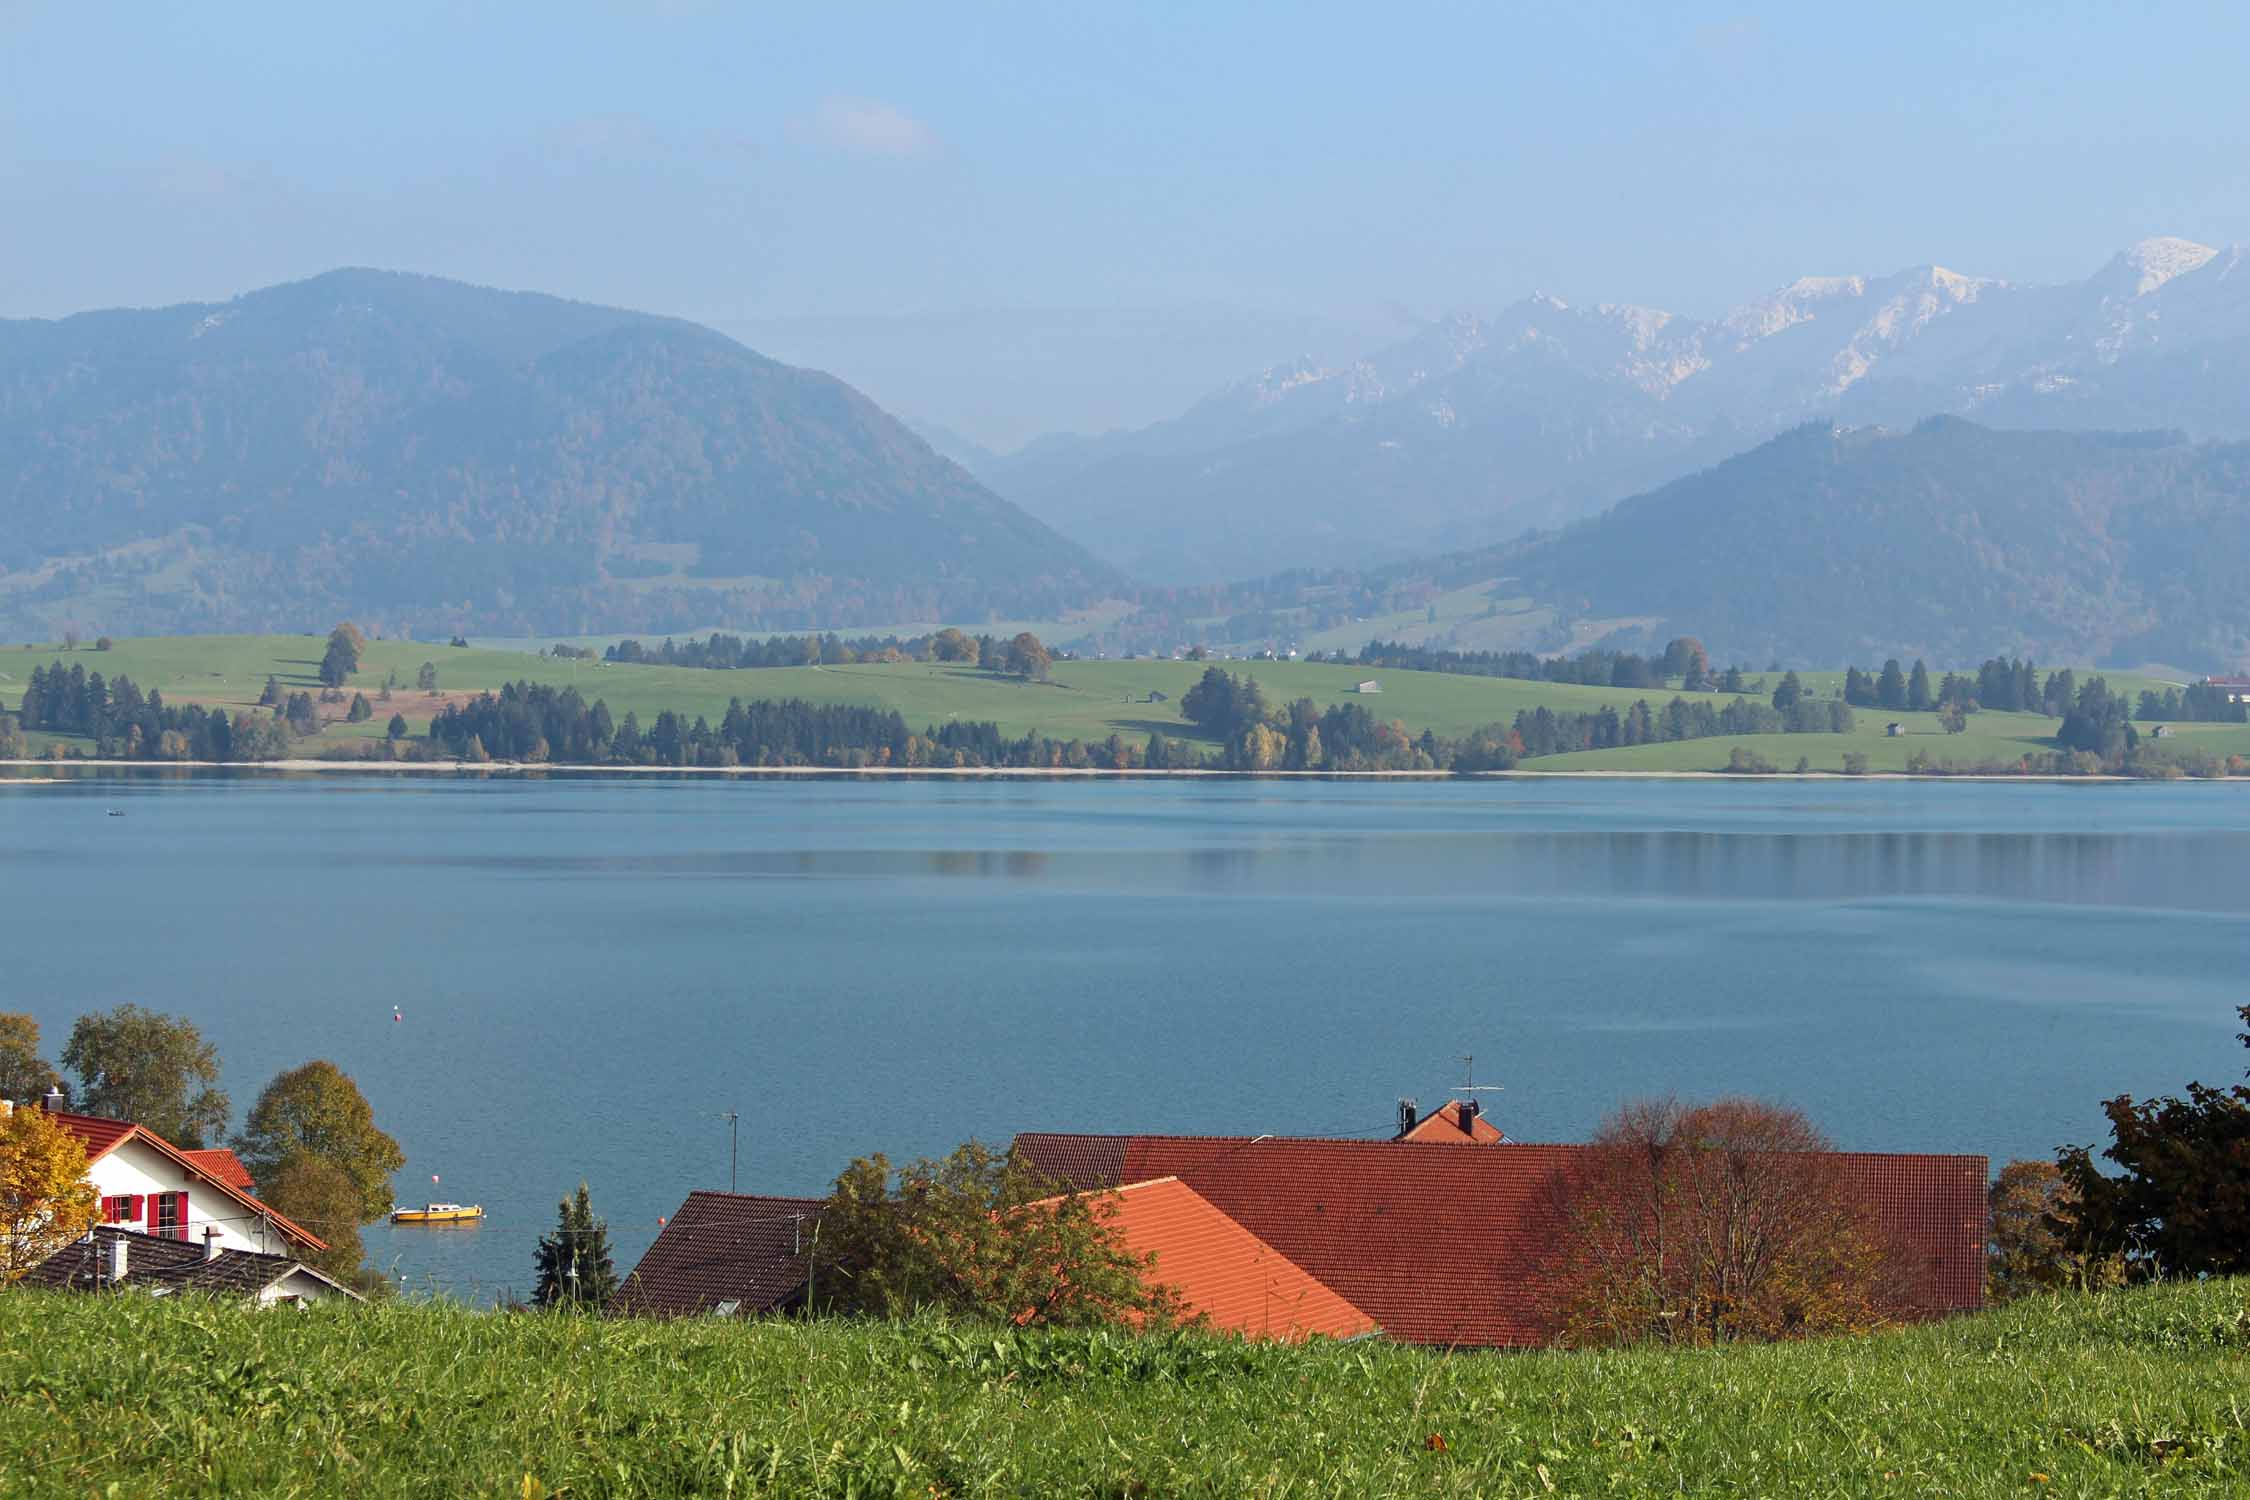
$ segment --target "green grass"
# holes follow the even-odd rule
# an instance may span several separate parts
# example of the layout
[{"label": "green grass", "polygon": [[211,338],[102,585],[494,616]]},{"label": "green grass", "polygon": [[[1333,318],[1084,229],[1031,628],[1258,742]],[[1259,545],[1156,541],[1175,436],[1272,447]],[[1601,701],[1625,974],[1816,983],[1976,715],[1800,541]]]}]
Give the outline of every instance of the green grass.
[{"label": "green grass", "polygon": [[[381,736],[393,711],[421,731],[435,705],[412,687],[421,663],[433,663],[448,694],[488,690],[517,679],[576,686],[588,697],[648,720],[665,708],[718,720],[730,699],[789,698],[896,708],[915,729],[953,719],[994,721],[1011,736],[1036,730],[1058,739],[1146,738],[1153,729],[1179,739],[1198,737],[1177,706],[1205,664],[1167,661],[1076,660],[1057,663],[1050,683],[1026,683],[961,668],[914,664],[714,671],[573,661],[513,650],[374,640],[352,685],[374,698],[389,674],[402,684],[365,724],[331,724],[313,747],[338,751]],[[2049,752],[2056,721],[2034,714],[1979,713],[1962,735],[1943,735],[1934,715],[1860,709],[1852,736],[1800,735],[1697,740],[1542,758],[1525,763],[1530,770],[1711,771],[1725,766],[1731,748],[1742,744],[1787,771],[1802,755],[1815,770],[1841,770],[1845,752],[1865,753],[1871,771],[1900,771],[1915,750],[1927,750],[1941,762],[2015,761],[2028,751]],[[1321,705],[1357,701],[1381,718],[1452,737],[1542,704],[1559,711],[1628,707],[1639,698],[1659,709],[1674,691],[1613,689],[1282,661],[1216,663],[1257,677],[1272,703],[1308,696]],[[158,689],[169,699],[238,708],[253,704],[270,673],[292,689],[315,689],[323,639],[310,636],[213,636],[121,639],[111,651],[0,648],[0,704],[16,701],[32,668],[61,660]],[[2181,724],[2178,742],[2221,754],[2250,754],[2250,727]],[[2109,672],[2112,687],[2136,694],[2156,679]],[[1826,694],[1841,683],[1841,674],[1802,674],[1811,691]],[[1380,695],[1360,697],[1353,686],[1371,676],[1383,686]],[[1906,730],[1895,740],[1882,732],[1892,718]],[[1147,703],[1151,690],[1166,694],[1165,703]]]},{"label": "green grass", "polygon": [[1943,1496],[2250,1494],[2250,1287],[2235,1281],[2038,1302],[1904,1333],[1788,1346],[1674,1353],[1447,1355],[1374,1343],[1283,1348],[1194,1336],[1048,1335],[909,1324],[629,1323],[407,1305],[258,1312],[233,1304],[25,1292],[0,1294],[0,1491],[12,1496],[552,1496],[808,1495],[1217,1496]]}]

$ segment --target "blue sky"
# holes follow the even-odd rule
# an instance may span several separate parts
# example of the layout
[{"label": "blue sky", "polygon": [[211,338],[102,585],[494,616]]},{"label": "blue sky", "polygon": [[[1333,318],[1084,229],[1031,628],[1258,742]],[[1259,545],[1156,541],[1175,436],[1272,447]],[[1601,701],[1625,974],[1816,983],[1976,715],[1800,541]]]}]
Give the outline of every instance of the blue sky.
[{"label": "blue sky", "polygon": [[829,366],[901,411],[1007,445],[1042,429],[1150,421],[1221,381],[1300,351],[1348,356],[1447,309],[1496,307],[1534,290],[1705,314],[1802,274],[1892,270],[1927,262],[2023,280],[2076,278],[2144,235],[2250,241],[2250,6],[834,5],[627,4],[139,7],[0,2],[0,316],[219,297],[343,264],[379,264],[670,312],[715,323],[782,357]]}]

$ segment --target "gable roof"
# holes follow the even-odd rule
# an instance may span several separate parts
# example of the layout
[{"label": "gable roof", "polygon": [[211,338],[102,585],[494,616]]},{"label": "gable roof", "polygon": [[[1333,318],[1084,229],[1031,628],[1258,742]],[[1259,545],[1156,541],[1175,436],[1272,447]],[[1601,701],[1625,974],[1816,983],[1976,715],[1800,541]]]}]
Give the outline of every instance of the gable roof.
[{"label": "gable roof", "polygon": [[1404,1141],[1458,1144],[1499,1144],[1508,1140],[1505,1134],[1479,1111],[1473,1113],[1465,1112],[1463,1101],[1454,1100],[1433,1110],[1399,1138]]},{"label": "gable roof", "polygon": [[1156,1256],[1145,1279],[1175,1289],[1191,1314],[1202,1314],[1213,1328],[1264,1338],[1297,1341],[1316,1334],[1346,1339],[1376,1331],[1375,1321],[1173,1176],[1116,1189],[1117,1212],[1110,1222],[1123,1246],[1137,1256]]},{"label": "gable roof", "polygon": [[675,1212],[607,1305],[613,1314],[668,1317],[716,1312],[723,1302],[737,1304],[728,1311],[746,1314],[771,1311],[795,1299],[805,1286],[813,1231],[825,1200],[694,1191]]},{"label": "gable roof", "polygon": [[235,1152],[226,1148],[205,1148],[201,1149],[183,1149],[181,1153],[209,1177],[247,1193],[253,1189],[253,1177]]},{"label": "gable roof", "polygon": [[76,1240],[27,1273],[20,1284],[58,1290],[108,1289],[114,1283],[106,1283],[107,1245],[115,1239],[128,1245],[125,1286],[165,1292],[189,1291],[254,1297],[293,1274],[311,1277],[339,1295],[362,1301],[360,1294],[290,1257],[229,1249],[208,1260],[199,1244],[104,1225],[96,1227],[91,1238]]},{"label": "gable roof", "polygon": [[[329,1249],[324,1241],[266,1205],[229,1178],[233,1174],[248,1175],[232,1151],[213,1150],[184,1151],[137,1123],[56,1111],[49,1117],[78,1139],[86,1149],[89,1168],[130,1141],[142,1142],[199,1179],[210,1183],[256,1217],[270,1221],[291,1239],[315,1251]],[[231,1169],[216,1161],[201,1161],[197,1158],[224,1157]]]},{"label": "gable roof", "polygon": [[[1393,1338],[1434,1345],[1499,1346],[1544,1343],[1551,1321],[1539,1274],[1563,1228],[1561,1189],[1589,1148],[1569,1145],[1512,1145],[1504,1150],[1462,1151],[1427,1142],[1025,1134],[1015,1144],[1033,1166],[1088,1189],[1171,1174],[1379,1324]],[[1845,1169],[1882,1221],[1915,1255],[1921,1303],[1932,1313],[1981,1305],[1987,1164],[1983,1157],[1840,1154]]]}]

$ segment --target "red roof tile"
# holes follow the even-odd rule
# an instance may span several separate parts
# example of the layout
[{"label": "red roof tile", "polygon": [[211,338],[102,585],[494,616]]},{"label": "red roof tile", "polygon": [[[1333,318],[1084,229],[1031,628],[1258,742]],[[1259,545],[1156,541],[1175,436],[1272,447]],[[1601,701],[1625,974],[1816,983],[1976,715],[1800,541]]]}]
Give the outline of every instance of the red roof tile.
[{"label": "red roof tile", "polygon": [[[1016,1144],[1033,1165],[1089,1188],[1174,1174],[1228,1216],[1379,1323],[1391,1337],[1427,1344],[1485,1346],[1537,1344],[1545,1339],[1549,1319],[1538,1275],[1560,1229],[1557,1188],[1587,1148],[1567,1145],[1516,1145],[1466,1153],[1424,1143],[1193,1137],[1025,1135]],[[1986,1170],[1984,1157],[1846,1155],[1841,1159],[1890,1230],[1914,1250],[1928,1312],[1974,1309],[1981,1302]],[[1121,1171],[1111,1183],[1092,1175],[1121,1156]]]},{"label": "red roof tile", "polygon": [[1316,1335],[1345,1338],[1376,1331],[1374,1320],[1233,1220],[1177,1178],[1167,1177],[1118,1189],[1114,1227],[1125,1248],[1137,1255],[1156,1257],[1147,1279],[1176,1289],[1191,1314],[1203,1314],[1211,1328],[1292,1342]]},{"label": "red roof tile", "polygon": [[226,1148],[185,1149],[180,1153],[208,1176],[245,1192],[250,1191],[254,1186],[251,1174],[233,1151]]},{"label": "red roof tile", "polygon": [[1462,1101],[1453,1101],[1431,1112],[1399,1138],[1403,1141],[1457,1144],[1500,1144],[1508,1138],[1480,1113],[1464,1114]]}]

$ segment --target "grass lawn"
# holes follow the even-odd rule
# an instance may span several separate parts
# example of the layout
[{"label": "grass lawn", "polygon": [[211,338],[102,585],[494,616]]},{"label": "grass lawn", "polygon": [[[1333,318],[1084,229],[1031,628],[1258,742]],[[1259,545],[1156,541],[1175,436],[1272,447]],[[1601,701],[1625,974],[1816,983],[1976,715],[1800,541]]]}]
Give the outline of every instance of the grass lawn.
[{"label": "grass lawn", "polygon": [[0,1491],[12,1496],[680,1496],[684,1495],[1141,1496],[2240,1496],[2250,1489],[2250,1286],[2226,1281],[2025,1304],[1928,1328],[1861,1339],[1721,1351],[1448,1355],[1380,1343],[1255,1346],[1218,1338],[1026,1333],[925,1323],[623,1322],[410,1305],[259,1312],[231,1304],[35,1292],[0,1293]]},{"label": "grass lawn", "polygon": [[[375,699],[389,676],[400,684],[367,723],[333,723],[313,746],[333,748],[380,737],[394,711],[419,733],[441,702],[413,688],[422,663],[437,668],[440,691],[449,697],[493,689],[514,680],[576,685],[585,696],[648,721],[665,708],[718,720],[731,699],[791,698],[896,708],[915,730],[952,719],[995,721],[1010,736],[1037,730],[1058,739],[1198,737],[1177,706],[1206,664],[1160,660],[1077,660],[1057,663],[1048,683],[1023,682],[957,667],[909,663],[716,671],[575,661],[513,650],[374,640],[351,687]],[[1716,771],[1739,743],[1787,771],[1803,755],[1815,770],[1840,770],[1847,750],[1865,753],[1871,770],[1902,770],[1913,751],[1925,748],[1941,762],[2015,761],[2027,751],[2049,751],[2056,721],[2032,714],[1979,713],[1963,735],[1945,736],[1934,715],[1858,709],[1852,736],[1794,735],[1689,741],[1547,757],[1525,762],[1527,770]],[[1257,678],[1271,703],[1308,696],[1321,705],[1357,701],[1384,720],[1453,737],[1543,704],[1559,712],[1628,707],[1639,698],[1660,709],[1674,690],[1630,690],[1284,661],[1229,661],[1215,664]],[[32,668],[61,661],[160,690],[168,700],[237,708],[253,705],[270,673],[291,689],[315,689],[324,639],[308,636],[211,636],[122,639],[110,651],[0,648],[0,704],[17,700]],[[2223,754],[2250,754],[2250,727],[2180,724],[2177,741]],[[2105,673],[2114,688],[2136,693],[2156,679]],[[1802,674],[1811,690],[1823,694],[1841,683],[1841,674]],[[1358,696],[1354,686],[1370,677],[1382,685],[1378,695]],[[1888,739],[1883,726],[1895,718],[1905,733]]]}]

